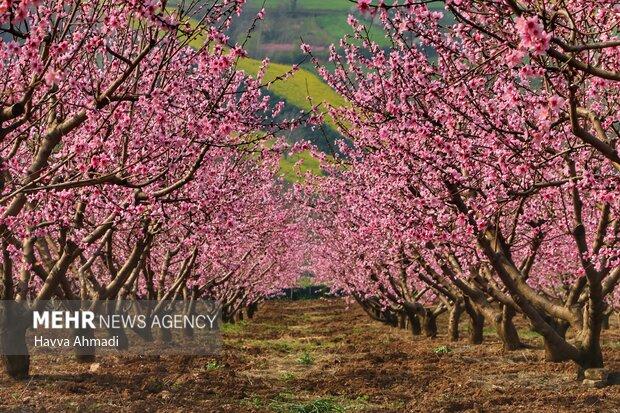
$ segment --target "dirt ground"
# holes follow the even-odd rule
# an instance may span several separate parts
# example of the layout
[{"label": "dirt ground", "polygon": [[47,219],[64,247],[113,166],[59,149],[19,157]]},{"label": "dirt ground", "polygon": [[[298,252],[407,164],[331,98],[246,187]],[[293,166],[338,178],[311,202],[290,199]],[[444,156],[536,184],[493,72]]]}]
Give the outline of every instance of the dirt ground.
[{"label": "dirt ground", "polygon": [[[576,380],[572,363],[554,364],[542,361],[541,339],[526,329],[521,329],[522,339],[537,348],[505,353],[492,329],[486,329],[485,345],[471,346],[464,341],[449,343],[445,336],[445,319],[440,322],[440,336],[436,339],[412,338],[408,333],[370,320],[356,304],[349,308],[343,300],[316,300],[312,301],[274,301],[263,306],[254,320],[225,326],[224,352],[216,358],[101,358],[99,367],[76,363],[70,359],[32,358],[32,379],[21,383],[0,375],[0,411],[109,411],[291,412],[298,413],[357,412],[443,412],[464,411],[487,412],[620,412],[620,384],[598,389],[587,388]],[[607,368],[620,373],[620,329],[617,322],[603,335]]]}]

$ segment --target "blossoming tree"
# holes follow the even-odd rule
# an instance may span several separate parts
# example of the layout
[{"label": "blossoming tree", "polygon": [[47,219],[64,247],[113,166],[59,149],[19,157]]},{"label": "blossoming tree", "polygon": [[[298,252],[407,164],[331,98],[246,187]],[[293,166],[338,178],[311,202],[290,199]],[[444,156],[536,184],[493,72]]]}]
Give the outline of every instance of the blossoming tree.
[{"label": "blossoming tree", "polygon": [[[345,208],[356,211],[354,234],[362,244],[347,243],[366,260],[365,240],[388,235],[399,241],[383,248],[400,248],[408,262],[418,263],[407,274],[412,286],[422,280],[456,307],[462,299],[476,314],[492,317],[507,348],[518,348],[520,344],[510,320],[520,312],[544,338],[549,360],[572,360],[583,368],[603,366],[599,337],[607,306],[613,301],[620,274],[618,255],[618,161],[615,145],[615,119],[618,91],[614,71],[619,49],[613,31],[619,15],[604,2],[575,2],[554,6],[544,2],[466,1],[396,2],[390,5],[358,1],[360,11],[377,14],[393,46],[384,51],[368,37],[367,29],[351,16],[355,39],[342,39],[342,54],[333,47],[330,58],[333,70],[318,66],[323,77],[351,103],[349,107],[331,110],[345,136],[350,139],[352,148],[344,148],[346,166],[334,173],[353,196],[353,203]],[[355,266],[336,274],[358,289]],[[389,291],[377,284],[369,286],[375,295],[386,296]],[[441,4],[454,21],[447,24],[435,4]],[[567,339],[566,330],[573,330],[574,340]],[[361,228],[380,235],[369,236]]]},{"label": "blossoming tree", "polygon": [[[236,0],[186,1],[170,9],[165,1],[89,2],[79,1],[2,1],[0,10],[1,102],[0,114],[1,168],[2,299],[25,302],[35,309],[50,298],[110,300],[129,295],[169,297],[195,287],[203,295],[217,286],[216,298],[227,297],[226,289],[243,288],[242,301],[235,295],[229,301],[246,302],[290,282],[289,266],[274,258],[283,245],[277,236],[291,232],[284,219],[267,245],[254,245],[262,230],[252,224],[260,213],[272,213],[279,199],[271,151],[262,143],[281,127],[273,124],[268,98],[261,94],[262,80],[236,70],[236,62],[244,53],[240,46],[227,44],[223,31],[244,3]],[[26,326],[21,322],[4,323],[1,338],[4,354],[25,354],[25,340],[3,340],[7,337],[24,337]],[[28,374],[29,356],[3,356],[9,375],[20,378]],[[2,314],[10,320],[20,320],[20,314]],[[173,239],[178,243],[178,251],[169,244]],[[199,21],[190,21],[191,16],[202,16]],[[176,278],[166,277],[174,269]]]}]

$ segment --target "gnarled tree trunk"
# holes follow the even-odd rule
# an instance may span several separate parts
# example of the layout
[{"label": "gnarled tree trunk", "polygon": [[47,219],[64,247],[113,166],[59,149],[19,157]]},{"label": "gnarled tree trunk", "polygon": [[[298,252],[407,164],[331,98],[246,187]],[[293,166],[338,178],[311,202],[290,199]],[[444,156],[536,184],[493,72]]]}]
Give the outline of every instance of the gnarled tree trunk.
[{"label": "gnarled tree trunk", "polygon": [[516,328],[514,324],[513,319],[516,314],[513,308],[506,305],[502,305],[502,313],[496,328],[499,336],[503,343],[504,350],[511,351],[523,348],[525,346],[521,342]]},{"label": "gnarled tree trunk", "polygon": [[605,305],[602,299],[601,288],[600,283],[590,283],[590,297],[584,312],[585,313],[583,330],[581,336],[581,345],[578,347],[580,351],[580,357],[578,363],[582,370],[592,368],[602,368],[604,365],[602,351],[600,343],[600,336],[602,329],[605,309]]},{"label": "gnarled tree trunk", "polygon": [[450,310],[449,314],[448,333],[450,340],[454,342],[459,340],[459,326],[460,320],[463,310],[463,303],[460,301],[456,301]]},{"label": "gnarled tree trunk", "polygon": [[[545,360],[551,362],[562,362],[566,361],[571,360],[570,356],[568,355],[560,348],[551,341],[543,336],[543,340],[545,352]],[[545,317],[545,321],[553,328],[562,339],[565,339],[566,334],[569,324],[561,321],[555,320],[549,317]]]},{"label": "gnarled tree trunk", "polygon": [[436,338],[438,332],[436,319],[437,317],[431,310],[427,309],[423,318],[423,329],[426,337],[432,338]]},{"label": "gnarled tree trunk", "polygon": [[413,336],[420,336],[422,332],[420,320],[418,316],[412,311],[408,309],[406,309],[406,313],[408,318],[409,324],[409,328]]},{"label": "gnarled tree trunk", "polygon": [[9,376],[15,379],[24,379],[29,377],[30,357],[28,347],[26,343],[26,336],[27,326],[25,314],[21,307],[12,300],[3,304],[0,309],[0,347],[5,370]]},{"label": "gnarled tree trunk", "polygon": [[399,321],[399,328],[402,329],[406,329],[407,327],[407,316],[405,312],[403,310],[401,313],[400,311],[398,315]]},{"label": "gnarled tree trunk", "polygon": [[247,314],[249,319],[253,319],[254,316],[258,309],[258,303],[253,303],[247,306]]},{"label": "gnarled tree trunk", "polygon": [[469,341],[472,344],[481,344],[483,341],[483,336],[484,322],[485,318],[483,314],[475,308],[475,307],[469,300],[465,300],[465,310],[470,318],[470,322]]}]

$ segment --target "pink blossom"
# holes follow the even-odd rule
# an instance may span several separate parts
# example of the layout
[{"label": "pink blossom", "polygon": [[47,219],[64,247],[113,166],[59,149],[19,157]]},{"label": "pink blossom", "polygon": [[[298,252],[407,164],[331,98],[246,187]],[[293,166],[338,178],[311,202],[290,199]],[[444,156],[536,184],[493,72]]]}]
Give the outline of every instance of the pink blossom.
[{"label": "pink blossom", "polygon": [[551,34],[545,32],[544,28],[537,16],[527,18],[525,17],[518,17],[515,21],[515,26],[520,37],[522,46],[531,51],[535,55],[542,55],[549,47],[551,38]]},{"label": "pink blossom", "polygon": [[61,76],[56,70],[49,68],[51,69],[48,69],[44,76],[44,79],[47,85],[51,86],[53,85],[57,85],[62,79],[61,80]]},{"label": "pink blossom", "polygon": [[360,12],[365,14],[371,10],[370,3],[371,5],[371,0],[358,0],[357,3],[357,7]]}]

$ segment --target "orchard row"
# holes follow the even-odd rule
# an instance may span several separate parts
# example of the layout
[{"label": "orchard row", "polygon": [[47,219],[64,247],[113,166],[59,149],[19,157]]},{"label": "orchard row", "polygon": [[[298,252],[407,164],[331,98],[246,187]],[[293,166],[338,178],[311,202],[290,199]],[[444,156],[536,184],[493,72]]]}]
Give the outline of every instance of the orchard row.
[{"label": "orchard row", "polygon": [[458,324],[462,313],[471,319],[471,342],[481,343],[484,322],[495,327],[507,351],[523,347],[513,320],[516,314],[523,316],[542,337],[549,361],[572,360],[583,369],[603,367],[600,332],[611,312],[620,305],[620,155],[618,151],[620,94],[620,40],[617,36],[620,8],[609,1],[418,1],[373,2],[359,0],[358,9],[379,19],[392,45],[387,51],[372,41],[363,22],[349,18],[354,34],[332,49],[328,66],[314,59],[318,72],[350,103],[345,108],[331,108],[330,114],[349,141],[343,143],[337,162],[323,165],[329,173],[307,187],[309,216],[313,219],[314,264],[321,278],[354,297],[372,317],[393,324],[409,322],[415,331],[421,328],[430,336],[436,335],[438,314],[449,312],[450,338],[458,340]]},{"label": "orchard row", "polygon": [[[261,73],[254,79],[236,69],[236,61],[245,54],[240,46],[228,45],[224,33],[243,3],[235,0],[181,2],[176,9],[166,8],[165,2],[123,1],[1,1],[0,92],[2,105],[0,113],[0,225],[2,260],[2,299],[21,301],[36,311],[49,299],[104,301],[138,298],[161,301],[206,298],[221,302],[225,321],[250,308],[251,313],[259,301],[295,283],[300,262],[302,230],[277,172],[281,155],[275,134],[282,128],[294,126],[294,122],[272,122],[282,105],[272,105],[264,95]],[[25,354],[24,334],[27,327],[18,314],[2,314],[9,327],[0,338],[7,372],[15,378],[28,375],[29,357],[13,354]]]}]

